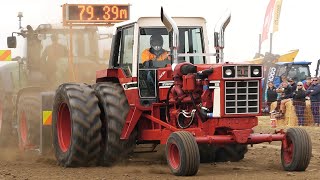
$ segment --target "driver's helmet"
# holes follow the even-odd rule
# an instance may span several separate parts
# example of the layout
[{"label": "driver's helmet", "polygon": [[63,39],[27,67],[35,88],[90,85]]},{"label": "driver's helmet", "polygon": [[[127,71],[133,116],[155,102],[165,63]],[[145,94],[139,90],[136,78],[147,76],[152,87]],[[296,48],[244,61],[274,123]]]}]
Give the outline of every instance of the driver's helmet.
[{"label": "driver's helmet", "polygon": [[156,51],[160,51],[162,49],[163,43],[163,39],[161,35],[155,34],[157,35],[152,35],[150,39],[150,45],[152,48],[153,49]]}]

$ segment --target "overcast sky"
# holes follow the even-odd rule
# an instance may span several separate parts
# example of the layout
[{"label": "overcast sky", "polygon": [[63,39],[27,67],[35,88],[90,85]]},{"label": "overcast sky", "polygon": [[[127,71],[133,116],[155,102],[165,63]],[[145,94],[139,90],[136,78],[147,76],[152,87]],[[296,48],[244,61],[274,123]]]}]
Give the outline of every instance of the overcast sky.
[{"label": "overcast sky", "polygon": [[[127,0],[26,0],[10,0],[1,6],[0,17],[1,21],[0,26],[0,49],[6,49],[6,37],[18,29],[18,21],[17,14],[19,11],[23,12],[23,26],[30,24],[36,26],[42,23],[56,23],[62,21],[62,12],[61,5],[67,3],[71,4],[82,3],[93,3],[100,4],[109,3],[124,4],[131,3],[130,16],[132,20],[141,16],[160,16],[160,7],[163,6],[168,14],[172,16],[201,16],[206,18],[209,36],[209,41],[213,42],[213,32],[215,24],[226,9],[230,9],[232,18],[230,23],[226,30],[225,37],[225,60],[232,61],[239,61],[252,58],[258,50],[258,35],[262,33],[262,27],[265,13],[269,0],[212,0],[208,1],[200,0],[193,1],[185,0],[137,0],[133,1]],[[283,0],[280,18],[279,31],[274,34],[273,39],[273,53],[283,53],[293,49],[298,49],[300,50],[296,60],[300,60],[315,61],[320,58],[320,50],[319,46],[320,34],[320,24],[317,18],[320,17],[320,1],[312,0]],[[262,50],[263,55],[269,49],[269,39],[263,43]],[[19,55],[21,51],[13,50],[13,56]],[[209,45],[212,47],[213,43]]]}]

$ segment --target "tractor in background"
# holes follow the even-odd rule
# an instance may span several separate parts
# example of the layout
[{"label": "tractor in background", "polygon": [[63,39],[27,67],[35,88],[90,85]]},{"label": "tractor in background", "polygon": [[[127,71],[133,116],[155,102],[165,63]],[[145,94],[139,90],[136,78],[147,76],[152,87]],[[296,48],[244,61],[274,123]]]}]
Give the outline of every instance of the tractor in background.
[{"label": "tractor in background", "polygon": [[[161,18],[148,17],[140,18],[136,22],[119,25],[114,36],[108,69],[97,71],[95,84],[90,85],[82,83],[65,83],[60,85],[54,95],[52,126],[54,153],[59,164],[65,167],[71,167],[103,165],[110,166],[116,163],[119,158],[124,157],[133,150],[136,144],[166,144],[166,161],[172,173],[178,176],[191,176],[197,174],[200,162],[229,161],[238,161],[244,158],[248,145],[266,142],[281,141],[281,160],[284,170],[291,171],[303,171],[307,168],[311,158],[311,140],[305,129],[297,128],[291,128],[286,131],[280,129],[273,134],[253,133],[252,128],[258,125],[258,118],[261,114],[262,98],[261,81],[263,77],[263,65],[243,63],[229,63],[223,61],[224,31],[230,20],[231,16],[225,16],[216,27],[215,33],[216,63],[213,63],[208,52],[208,40],[204,18],[181,17],[177,18],[170,18],[161,8]],[[142,63],[141,54],[144,49],[149,47],[149,39],[154,34],[162,35],[164,42],[164,49],[170,49],[170,58],[162,62]]]},{"label": "tractor in background", "polygon": [[[46,143],[49,150],[52,146],[51,143],[51,132],[45,133],[45,129],[51,130],[51,115],[49,111],[42,112],[42,102],[41,95],[43,92],[54,91],[62,82],[84,82],[91,83],[95,81],[95,70],[107,68],[107,64],[99,58],[98,44],[100,37],[96,26],[79,26],[75,27],[71,30],[65,27],[61,24],[40,24],[35,30],[29,25],[25,28],[21,28],[19,32],[13,32],[11,36],[7,38],[7,43],[9,48],[16,48],[17,44],[17,37],[13,35],[16,34],[23,39],[22,46],[25,46],[24,56],[15,58],[12,62],[0,63],[0,144],[7,146],[6,144],[14,141],[22,151],[35,150],[41,150],[40,146]],[[50,63],[41,57],[47,47],[52,43],[50,38],[56,36],[58,43],[66,47],[67,53],[63,56],[55,59],[55,61]],[[39,136],[41,134],[46,134],[45,138]],[[47,105],[51,108],[50,101]],[[41,118],[43,113],[45,118]]]}]

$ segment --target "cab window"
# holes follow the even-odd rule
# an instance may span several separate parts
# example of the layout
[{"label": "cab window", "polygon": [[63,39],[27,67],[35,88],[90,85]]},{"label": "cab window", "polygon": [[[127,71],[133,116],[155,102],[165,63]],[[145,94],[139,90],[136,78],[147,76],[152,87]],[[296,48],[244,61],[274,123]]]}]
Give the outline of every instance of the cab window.
[{"label": "cab window", "polygon": [[[179,46],[178,53],[204,53],[203,43],[202,30],[200,27],[190,27],[186,28],[182,27],[179,27]],[[164,28],[140,28],[139,33],[139,49],[138,54],[139,64],[140,68],[144,67],[145,57],[146,56],[142,57],[144,53],[149,53],[150,50],[152,54],[150,39],[153,35],[161,35],[163,40],[163,44],[162,49],[169,53],[170,50],[169,45],[169,36],[167,30]],[[202,56],[198,57],[178,57],[179,62],[189,62],[193,64],[203,64],[205,61],[205,57]],[[171,61],[162,62],[161,59],[152,65],[156,68],[163,67],[167,64],[171,64]],[[149,59],[153,62],[154,59]],[[155,56],[150,55],[151,58]]]}]

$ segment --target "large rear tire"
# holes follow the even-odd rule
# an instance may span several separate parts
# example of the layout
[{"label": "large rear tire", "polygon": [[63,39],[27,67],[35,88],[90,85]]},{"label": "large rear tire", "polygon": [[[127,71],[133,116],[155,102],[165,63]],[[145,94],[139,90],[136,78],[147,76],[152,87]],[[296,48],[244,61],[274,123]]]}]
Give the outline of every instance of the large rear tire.
[{"label": "large rear tire", "polygon": [[135,142],[137,133],[134,129],[128,140],[121,140],[120,138],[122,130],[124,126],[129,109],[130,108],[125,94],[123,88],[119,84],[110,82],[103,83],[99,83],[95,85],[95,93],[99,100],[99,105],[101,110],[101,114],[102,126],[101,131],[103,140],[102,145],[102,157],[100,164],[104,166],[111,166],[117,162],[121,158],[127,158],[128,154],[132,152],[136,144]]},{"label": "large rear tire", "polygon": [[101,128],[100,111],[98,104],[98,100],[96,97],[92,88],[85,84],[68,83],[60,85],[56,92],[53,108],[53,119],[52,124],[53,140],[53,144],[55,155],[60,165],[66,167],[88,166],[97,165],[100,150],[101,136],[100,132]]},{"label": "large rear tire", "polygon": [[243,159],[248,150],[247,145],[241,144],[225,144],[227,145],[220,146],[216,148],[215,161],[216,162],[225,162],[229,161],[233,162],[237,162]]},{"label": "large rear tire", "polygon": [[0,147],[6,147],[9,145],[13,144],[13,130],[12,126],[13,112],[12,103],[11,103],[7,100],[5,98],[1,98],[0,101]]},{"label": "large rear tire", "polygon": [[17,110],[17,128],[19,144],[20,151],[34,150],[39,148],[40,138],[40,124],[41,120],[40,95],[39,93],[24,93],[22,94],[21,94],[18,101]]},{"label": "large rear tire", "polygon": [[284,146],[284,142],[282,143],[281,154],[281,159],[284,170],[289,171],[304,171],[308,166],[310,162],[312,154],[312,146],[311,139],[306,130],[301,128],[291,128],[287,130],[286,139],[286,147]]},{"label": "large rear tire", "polygon": [[200,159],[200,163],[210,163],[215,162],[216,156],[216,152],[217,146],[210,144],[199,144],[198,147],[199,147]]},{"label": "large rear tire", "polygon": [[198,171],[200,162],[200,158],[198,146],[195,139],[191,133],[186,131],[179,131],[177,132],[171,133],[171,134],[168,139],[166,146],[166,154],[167,162],[169,166],[172,173],[177,176],[191,176],[195,175]]}]

